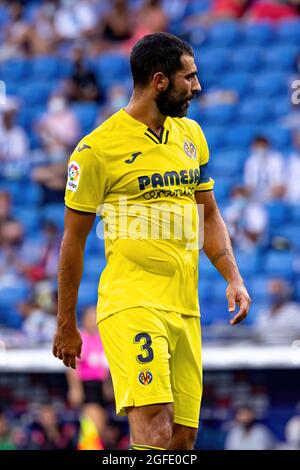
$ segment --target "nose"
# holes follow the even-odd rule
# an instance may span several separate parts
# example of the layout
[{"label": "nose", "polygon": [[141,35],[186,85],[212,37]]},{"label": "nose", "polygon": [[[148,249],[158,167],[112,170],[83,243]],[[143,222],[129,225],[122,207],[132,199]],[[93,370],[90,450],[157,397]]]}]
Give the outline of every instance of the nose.
[{"label": "nose", "polygon": [[195,79],[193,85],[193,92],[198,92],[198,94],[201,90],[202,89],[199,81],[197,76],[195,76]]}]

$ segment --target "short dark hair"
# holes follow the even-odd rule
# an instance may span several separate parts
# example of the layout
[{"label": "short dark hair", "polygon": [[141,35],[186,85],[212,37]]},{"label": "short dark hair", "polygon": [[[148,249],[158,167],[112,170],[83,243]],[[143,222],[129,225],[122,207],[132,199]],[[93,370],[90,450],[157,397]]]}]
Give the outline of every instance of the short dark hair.
[{"label": "short dark hair", "polygon": [[134,86],[146,86],[152,79],[155,73],[160,72],[164,73],[169,78],[182,68],[182,65],[180,60],[182,55],[188,55],[194,57],[193,49],[186,43],[184,41],[170,33],[161,32],[152,34],[146,35],[135,44],[132,50],[130,58],[130,63]]}]

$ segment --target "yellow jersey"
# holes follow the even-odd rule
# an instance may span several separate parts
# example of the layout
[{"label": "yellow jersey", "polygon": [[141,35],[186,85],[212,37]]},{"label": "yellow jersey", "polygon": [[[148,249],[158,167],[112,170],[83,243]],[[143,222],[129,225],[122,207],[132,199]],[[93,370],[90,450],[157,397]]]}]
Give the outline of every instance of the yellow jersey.
[{"label": "yellow jersey", "polygon": [[101,214],[104,223],[106,266],[99,281],[97,313],[99,321],[117,312],[134,307],[149,307],[199,317],[198,288],[198,213],[194,192],[212,190],[214,183],[208,173],[209,151],[205,137],[199,125],[194,121],[187,118],[175,118],[167,117],[159,137],[145,125],[131,116],[122,108],[88,135],[82,139],[69,159],[65,201],[66,206],[75,210]]}]

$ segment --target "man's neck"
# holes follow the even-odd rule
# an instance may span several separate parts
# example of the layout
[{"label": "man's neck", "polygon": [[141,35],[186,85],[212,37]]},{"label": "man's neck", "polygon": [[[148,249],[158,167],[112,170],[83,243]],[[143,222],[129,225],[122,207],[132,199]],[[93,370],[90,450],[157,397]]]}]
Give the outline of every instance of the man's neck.
[{"label": "man's neck", "polygon": [[134,92],[128,104],[125,108],[126,112],[135,119],[141,122],[158,135],[159,135],[166,119],[166,116],[161,115],[154,100],[143,93],[138,93]]}]

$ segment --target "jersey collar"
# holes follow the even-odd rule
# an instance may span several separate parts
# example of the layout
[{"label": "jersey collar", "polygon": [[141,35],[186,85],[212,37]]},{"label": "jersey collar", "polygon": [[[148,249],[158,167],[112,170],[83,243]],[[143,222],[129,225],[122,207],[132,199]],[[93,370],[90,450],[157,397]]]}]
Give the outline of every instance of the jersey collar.
[{"label": "jersey collar", "polygon": [[147,138],[156,144],[167,144],[169,136],[169,130],[166,125],[166,124],[168,120],[168,116],[166,119],[165,124],[162,128],[160,135],[157,135],[154,131],[149,128],[143,123],[134,118],[123,108],[122,107],[121,111],[123,114],[124,119],[126,119],[129,124],[142,131]]}]

